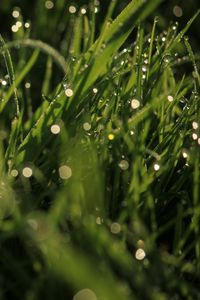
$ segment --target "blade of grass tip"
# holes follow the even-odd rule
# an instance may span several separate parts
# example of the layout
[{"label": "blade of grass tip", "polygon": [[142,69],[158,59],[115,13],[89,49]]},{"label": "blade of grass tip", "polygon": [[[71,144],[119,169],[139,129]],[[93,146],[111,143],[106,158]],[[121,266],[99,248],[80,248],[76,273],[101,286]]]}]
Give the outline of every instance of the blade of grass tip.
[{"label": "blade of grass tip", "polygon": [[158,21],[158,17],[155,17],[154,20],[152,31],[150,41],[149,53],[148,58],[148,70],[147,75],[147,79],[148,81],[151,67],[152,54],[153,50],[153,46],[155,35],[155,33],[156,25]]},{"label": "blade of grass tip", "polygon": [[35,62],[36,62],[40,52],[40,50],[36,49],[35,50],[29,60],[26,65],[18,75],[15,81],[10,87],[4,98],[4,100],[1,104],[0,108],[0,112],[2,112],[10,99],[15,92],[16,89],[24,78],[32,68],[35,64]]},{"label": "blade of grass tip", "polygon": [[190,27],[195,20],[198,16],[200,13],[200,8],[196,13],[187,23],[183,30],[180,31],[180,32],[172,42],[170,46],[166,48],[166,51],[170,51],[174,49],[176,47],[177,43],[179,43]]},{"label": "blade of grass tip", "polygon": [[[62,114],[63,119],[68,120],[73,117],[78,105],[83,94],[94,82],[99,76],[101,74],[106,71],[108,62],[110,58],[120,47],[125,41],[135,26],[140,20],[145,18],[148,14],[154,10],[155,8],[162,0],[138,1],[131,1],[130,3],[115,20],[109,27],[105,35],[105,40],[109,45],[94,57],[94,63],[87,68],[87,74],[79,81],[74,90],[74,96],[70,98],[66,107],[66,101],[63,101],[64,95],[63,94],[52,102],[44,114],[40,118],[32,129],[28,134],[21,145],[17,156],[16,163],[21,163],[24,159],[30,161],[34,160],[41,151],[42,145],[44,148],[44,140],[46,146],[50,138],[48,127],[56,118]],[[90,48],[87,53],[87,54],[90,59],[91,52]],[[34,151],[31,150],[33,146]],[[76,98],[75,95],[79,95]],[[27,151],[28,148],[31,151]],[[69,109],[69,104],[70,106],[70,112]]]},{"label": "blade of grass tip", "polygon": [[73,36],[70,47],[70,53],[75,56],[75,57],[80,55],[81,49],[82,33],[83,29],[82,22],[82,18],[83,17],[79,16],[75,19],[75,22]]},{"label": "blade of grass tip", "polygon": [[[107,19],[101,34],[99,38],[92,47],[88,51],[85,55],[85,59],[90,62],[85,74],[78,82],[75,92],[80,96],[94,83],[99,76],[106,72],[108,62],[112,56],[122,45],[128,37],[137,24],[151,13],[162,0],[152,0],[148,1],[144,0],[137,0],[135,1],[131,1],[115,20],[110,24]],[[74,100],[73,97],[69,103],[68,108]],[[106,46],[102,48],[100,47],[103,44]],[[76,106],[74,102],[72,106]],[[100,49],[101,48],[101,51],[96,51]],[[79,101],[78,97],[76,101]]]},{"label": "blade of grass tip", "polygon": [[198,82],[199,87],[200,85],[200,77],[197,66],[195,59],[195,57],[191,46],[189,42],[188,41],[188,37],[185,37],[184,40],[189,56],[193,64],[194,71],[195,73],[195,77],[197,80]]},{"label": "blade of grass tip", "polygon": [[17,91],[15,83],[15,78],[14,69],[11,57],[9,50],[5,47],[6,45],[6,44],[2,36],[0,34],[0,49],[3,55],[6,66],[7,71],[9,78],[9,85],[13,87],[14,99],[15,104],[16,108],[16,117],[19,117],[20,111],[19,106],[19,102],[17,94]]}]

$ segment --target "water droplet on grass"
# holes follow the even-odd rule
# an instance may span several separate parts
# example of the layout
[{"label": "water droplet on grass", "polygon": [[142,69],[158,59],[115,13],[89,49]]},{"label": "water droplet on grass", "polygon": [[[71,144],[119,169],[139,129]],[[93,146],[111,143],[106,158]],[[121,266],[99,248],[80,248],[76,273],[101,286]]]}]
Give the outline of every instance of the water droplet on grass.
[{"label": "water droplet on grass", "polygon": [[193,129],[196,130],[198,129],[199,125],[197,122],[193,121],[192,124]]},{"label": "water droplet on grass", "polygon": [[18,175],[18,171],[16,169],[12,169],[10,173],[12,177],[17,177]]},{"label": "water droplet on grass", "polygon": [[61,130],[59,125],[55,124],[53,124],[50,129],[51,133],[55,135],[59,134]]},{"label": "water droplet on grass", "polygon": [[115,137],[114,134],[110,133],[112,134],[108,134],[108,140],[110,140],[110,141],[114,140]]},{"label": "water droplet on grass", "polygon": [[173,102],[174,99],[173,96],[169,95],[167,98],[169,102]]},{"label": "water droplet on grass", "polygon": [[69,12],[72,14],[76,13],[77,10],[75,6],[74,5],[70,5],[69,8]]},{"label": "water droplet on grass", "polygon": [[156,172],[160,170],[160,165],[157,163],[154,164],[154,169]]},{"label": "water droplet on grass", "polygon": [[140,103],[139,100],[135,99],[134,98],[131,102],[131,105],[132,109],[136,109],[140,107]]},{"label": "water droplet on grass", "polygon": [[91,124],[87,122],[83,124],[83,128],[85,131],[89,131],[91,128]]},{"label": "water droplet on grass", "polygon": [[54,3],[51,1],[47,0],[45,3],[45,5],[46,9],[50,10],[51,9],[54,7]]},{"label": "water droplet on grass", "polygon": [[23,167],[22,174],[23,176],[27,178],[30,178],[33,174],[33,172],[31,168],[29,167],[25,167],[24,169]]},{"label": "water droplet on grass", "polygon": [[32,86],[31,85],[30,82],[26,82],[25,84],[25,88],[28,89]]},{"label": "water droplet on grass", "polygon": [[73,90],[69,88],[68,87],[65,91],[66,96],[68,97],[72,97],[73,95]]},{"label": "water droplet on grass", "polygon": [[193,133],[192,136],[193,140],[197,140],[198,139],[198,135],[195,133]]},{"label": "water droplet on grass", "polygon": [[12,15],[14,18],[18,18],[20,14],[18,10],[13,10]]},{"label": "water droplet on grass", "polygon": [[146,256],[146,255],[145,251],[141,248],[137,249],[137,251],[135,253],[135,258],[138,260],[143,260]]},{"label": "water droplet on grass", "polygon": [[98,89],[97,88],[93,88],[93,93],[96,94],[98,93]]},{"label": "water droplet on grass", "polygon": [[118,166],[122,169],[120,170],[126,171],[129,167],[129,162],[125,160],[121,160]]},{"label": "water droplet on grass", "polygon": [[72,175],[72,171],[70,167],[66,165],[62,165],[64,166],[60,166],[59,169],[59,174],[60,178],[65,180],[69,179]]},{"label": "water droplet on grass", "polygon": [[81,9],[81,14],[83,15],[87,13],[87,10],[84,8]]},{"label": "water droplet on grass", "polygon": [[97,300],[97,298],[94,292],[91,290],[87,288],[88,289],[83,289],[78,292],[73,298],[73,300]]},{"label": "water droplet on grass", "polygon": [[112,222],[110,229],[113,234],[119,234],[121,230],[121,225],[119,223],[115,222],[113,224]]}]

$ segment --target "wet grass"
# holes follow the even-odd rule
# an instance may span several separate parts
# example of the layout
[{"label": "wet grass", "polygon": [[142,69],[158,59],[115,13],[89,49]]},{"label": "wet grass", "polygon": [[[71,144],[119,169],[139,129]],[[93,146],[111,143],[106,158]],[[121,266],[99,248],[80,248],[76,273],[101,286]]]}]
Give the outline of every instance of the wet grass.
[{"label": "wet grass", "polygon": [[161,31],[158,17],[150,24],[146,17],[152,14],[161,1],[132,1],[114,21],[112,17],[117,2],[113,0],[99,29],[95,20],[100,6],[93,3],[78,10],[73,6],[68,7],[70,12],[64,10],[65,2],[60,0],[55,3],[38,1],[37,22],[32,24],[25,21],[19,9],[15,7],[13,14],[16,24],[12,28],[13,36],[10,42],[1,36],[0,41],[1,62],[0,77],[0,247],[0,299],[116,299],[199,299],[200,251],[199,224],[200,147],[199,122],[200,117],[199,94],[200,81],[199,68],[199,54],[194,53],[187,32],[199,15],[199,10],[182,29],[176,23]]}]

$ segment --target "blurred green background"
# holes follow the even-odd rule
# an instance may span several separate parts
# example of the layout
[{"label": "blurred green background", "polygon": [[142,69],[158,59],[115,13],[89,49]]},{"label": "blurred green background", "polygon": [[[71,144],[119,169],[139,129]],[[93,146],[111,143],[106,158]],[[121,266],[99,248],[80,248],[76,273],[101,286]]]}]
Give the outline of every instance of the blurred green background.
[{"label": "blurred green background", "polygon": [[[41,38],[50,41],[55,45],[59,37],[59,32],[51,32],[51,21],[53,17],[53,10],[48,10],[49,18],[49,28],[46,28],[46,24],[41,18],[40,12],[43,6],[44,12],[44,19],[46,14],[45,11],[45,0],[36,0],[32,1],[18,0],[1,0],[0,9],[0,28],[1,34],[5,35],[9,37],[11,34],[11,27],[13,23],[12,11],[15,6],[20,7],[23,15],[25,19],[29,19],[33,22],[33,27],[35,34],[37,31],[37,38]],[[181,28],[188,20],[197,10],[200,6],[200,0],[191,0],[187,1],[183,0],[164,0],[163,3],[155,13],[161,17],[160,25],[164,28],[168,25],[171,20],[178,21]],[[62,19],[64,12],[67,19],[66,12],[70,5],[75,5],[78,9],[85,5],[86,7],[89,3],[89,0],[70,1],[62,0],[56,0],[55,3],[57,6],[59,2],[59,4],[62,9],[60,16]],[[192,27],[189,33],[193,39],[193,43],[198,49],[198,42],[200,38],[200,32],[199,28],[200,24],[200,17]],[[99,13],[97,15],[98,21],[100,24],[111,0],[106,0],[100,1],[96,0],[96,4],[100,3]],[[117,8],[115,13],[118,14],[126,4],[130,2],[129,0],[122,1],[118,1]],[[36,27],[42,23],[43,21],[45,25],[43,29],[38,32]],[[66,11],[62,8],[66,7]],[[62,32],[61,28],[57,28]]]}]

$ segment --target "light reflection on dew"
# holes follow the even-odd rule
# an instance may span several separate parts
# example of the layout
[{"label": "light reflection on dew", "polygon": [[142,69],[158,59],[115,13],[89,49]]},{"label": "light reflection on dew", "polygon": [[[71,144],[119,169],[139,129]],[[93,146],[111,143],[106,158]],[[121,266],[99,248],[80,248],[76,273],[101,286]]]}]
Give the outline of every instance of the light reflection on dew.
[{"label": "light reflection on dew", "polygon": [[183,13],[183,11],[181,7],[177,5],[175,6],[174,6],[173,10],[173,14],[177,17],[179,18],[182,17]]},{"label": "light reflection on dew", "polygon": [[95,293],[90,289],[86,288],[87,289],[83,289],[78,292],[73,298],[73,300],[97,300],[97,297]]},{"label": "light reflection on dew", "polygon": [[154,169],[156,172],[160,170],[160,165],[157,163],[154,164]]},{"label": "light reflection on dew", "polygon": [[77,10],[75,6],[71,5],[70,7],[69,5],[69,12],[72,14],[76,13]]},{"label": "light reflection on dew", "polygon": [[146,66],[143,66],[142,68],[142,72],[147,72],[147,70]]},{"label": "light reflection on dew", "polygon": [[18,18],[19,16],[20,15],[18,10],[14,10],[12,13],[13,18]]},{"label": "light reflection on dew", "polygon": [[73,95],[73,90],[69,88],[68,87],[65,91],[66,96],[68,97],[72,97]]},{"label": "light reflection on dew", "polygon": [[96,223],[97,225],[101,225],[102,224],[102,220],[101,217],[97,217],[96,219]]},{"label": "light reflection on dew", "polygon": [[112,139],[113,141],[115,137],[114,134],[110,133],[109,135],[108,133],[108,140],[112,141]]},{"label": "light reflection on dew", "polygon": [[119,234],[121,230],[121,225],[119,223],[115,222],[111,224],[110,229],[113,234]]},{"label": "light reflection on dew", "polygon": [[53,2],[48,0],[48,1],[45,2],[45,7],[50,10],[51,9],[54,7],[54,3]]},{"label": "light reflection on dew", "polygon": [[27,21],[24,25],[24,27],[28,29],[30,27],[30,23],[28,22]]},{"label": "light reflection on dew", "polygon": [[50,129],[52,134],[56,134],[55,135],[59,134],[61,130],[59,125],[55,124],[53,124]]},{"label": "light reflection on dew", "polygon": [[85,131],[89,131],[91,128],[91,124],[87,122],[83,124],[83,128]]},{"label": "light reflection on dew", "polygon": [[198,139],[198,135],[195,133],[193,133],[192,136],[193,140],[197,140]]},{"label": "light reflection on dew", "polygon": [[81,14],[83,14],[83,15],[87,13],[87,10],[84,8],[81,9]]},{"label": "light reflection on dew", "polygon": [[18,175],[18,171],[15,169],[13,169],[13,171],[12,169],[10,173],[12,177],[17,177]]},{"label": "light reflection on dew", "polygon": [[129,164],[128,161],[124,160],[121,160],[119,164],[118,165],[121,169],[122,170],[124,171],[128,169],[129,168]]},{"label": "light reflection on dew", "polygon": [[146,257],[146,255],[145,251],[141,248],[140,248],[138,249],[137,249],[135,253],[135,257],[136,259],[141,261],[142,260]]},{"label": "light reflection on dew", "polygon": [[2,80],[1,83],[4,87],[5,86],[7,85],[7,81],[6,80]]},{"label": "light reflection on dew", "polygon": [[72,171],[70,167],[66,165],[62,165],[64,166],[60,166],[59,169],[59,175],[61,179],[65,180],[69,179],[72,175]]},{"label": "light reflection on dew", "polygon": [[193,123],[192,121],[192,126],[194,130],[197,130],[199,126],[199,124],[198,123],[194,121]]},{"label": "light reflection on dew", "polygon": [[18,21],[17,20],[16,25],[18,28],[22,27],[22,22]]},{"label": "light reflection on dew", "polygon": [[97,88],[93,88],[93,93],[96,94],[98,93],[98,89]]},{"label": "light reflection on dew", "polygon": [[182,153],[183,158],[186,158],[184,159],[188,158],[188,152],[185,150],[183,150]]},{"label": "light reflection on dew", "polygon": [[22,174],[23,176],[27,178],[30,178],[33,174],[33,172],[31,168],[29,167],[25,167],[24,169],[23,167]]},{"label": "light reflection on dew", "polygon": [[133,99],[131,102],[131,105],[132,109],[136,109],[140,107],[140,103],[137,99]]},{"label": "light reflection on dew", "polygon": [[19,29],[18,26],[14,25],[11,27],[12,32],[16,33],[18,30]]},{"label": "light reflection on dew", "polygon": [[25,88],[28,89],[32,86],[31,85],[30,82],[26,82],[25,84]]},{"label": "light reflection on dew", "polygon": [[169,102],[173,102],[174,99],[173,96],[169,95],[167,98]]}]

